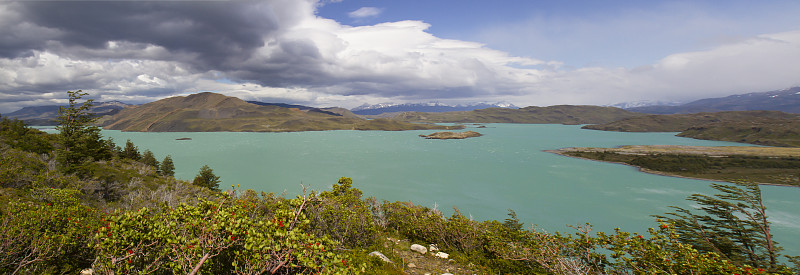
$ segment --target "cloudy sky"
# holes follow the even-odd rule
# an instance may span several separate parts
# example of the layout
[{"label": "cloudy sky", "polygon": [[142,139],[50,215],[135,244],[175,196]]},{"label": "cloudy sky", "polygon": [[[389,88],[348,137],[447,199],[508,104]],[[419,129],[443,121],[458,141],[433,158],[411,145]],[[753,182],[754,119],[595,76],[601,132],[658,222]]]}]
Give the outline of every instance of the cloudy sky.
[{"label": "cloudy sky", "polygon": [[473,102],[509,102],[519,106],[567,104],[602,105],[643,100],[671,102],[787,88],[800,84],[800,1],[596,1],[504,0],[500,1],[426,0],[268,0],[256,1],[0,1],[0,114],[26,106],[64,103],[67,90],[83,89],[98,101],[118,100],[137,104],[172,96],[211,91],[251,100],[323,106],[353,107],[366,103],[436,101],[455,104]]}]

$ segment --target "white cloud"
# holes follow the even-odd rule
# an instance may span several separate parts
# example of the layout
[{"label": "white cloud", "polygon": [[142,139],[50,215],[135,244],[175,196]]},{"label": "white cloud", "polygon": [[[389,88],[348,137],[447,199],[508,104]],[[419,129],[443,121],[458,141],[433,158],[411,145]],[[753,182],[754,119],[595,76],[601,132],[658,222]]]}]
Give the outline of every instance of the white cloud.
[{"label": "white cloud", "polygon": [[[267,22],[275,29],[242,38],[242,43],[229,43],[237,47],[225,59],[206,56],[216,51],[172,44],[181,39],[127,40],[123,37],[91,37],[106,44],[92,47],[74,43],[63,43],[55,38],[39,48],[29,50],[29,55],[0,57],[0,111],[12,111],[20,107],[58,101],[67,90],[82,89],[103,100],[117,100],[140,103],[175,95],[206,91],[214,91],[247,99],[325,106],[355,107],[365,102],[428,102],[507,101],[519,106],[566,104],[611,104],[625,101],[650,100],[681,100],[784,88],[800,84],[800,30],[730,40],[704,51],[669,54],[649,64],[635,68],[590,66],[567,69],[559,68],[559,60],[546,60],[517,56],[474,42],[440,38],[428,32],[430,25],[420,21],[403,21],[353,27],[314,15],[314,2],[287,1],[271,1],[251,9],[273,14],[275,20]],[[31,25],[33,29],[51,29],[24,22],[15,26]],[[0,12],[14,14],[0,5]]]},{"label": "white cloud", "polygon": [[379,16],[382,12],[382,9],[374,7],[363,7],[349,13],[348,14],[349,18],[359,19],[371,17],[375,17]]}]

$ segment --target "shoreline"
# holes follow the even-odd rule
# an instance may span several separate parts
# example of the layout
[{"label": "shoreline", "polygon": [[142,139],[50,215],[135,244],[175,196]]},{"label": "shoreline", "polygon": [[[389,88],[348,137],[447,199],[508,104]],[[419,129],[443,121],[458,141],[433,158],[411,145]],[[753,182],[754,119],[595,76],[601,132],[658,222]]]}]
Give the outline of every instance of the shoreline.
[{"label": "shoreline", "polygon": [[[672,174],[665,172],[657,171],[648,169],[622,162],[609,161],[605,161],[581,157],[564,154],[567,148],[560,148],[562,149],[548,150],[541,150],[544,152],[550,153],[562,156],[573,158],[586,160],[606,163],[610,163],[619,164],[627,166],[636,168],[640,172],[656,175],[688,179],[708,181],[714,182],[718,182],[731,183],[728,181],[718,180],[712,179],[693,177],[684,176],[680,175]],[[800,186],[796,185],[781,184],[773,183],[769,183],[755,182],[756,184],[761,185],[774,186],[789,187],[800,188]]]}]

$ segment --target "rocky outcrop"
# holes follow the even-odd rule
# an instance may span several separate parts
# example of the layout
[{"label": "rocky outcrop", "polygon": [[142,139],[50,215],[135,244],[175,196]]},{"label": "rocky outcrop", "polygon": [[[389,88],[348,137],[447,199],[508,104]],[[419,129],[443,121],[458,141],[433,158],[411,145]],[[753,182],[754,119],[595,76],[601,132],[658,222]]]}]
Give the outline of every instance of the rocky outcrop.
[{"label": "rocky outcrop", "polygon": [[417,252],[421,254],[426,254],[428,249],[423,246],[418,244],[412,244],[410,247],[411,250]]},{"label": "rocky outcrop", "polygon": [[437,132],[432,134],[426,135],[418,135],[421,137],[428,139],[463,139],[473,137],[477,137],[482,136],[482,134],[472,131],[466,131],[464,132]]},{"label": "rocky outcrop", "polygon": [[394,263],[389,258],[380,252],[376,251],[374,251],[370,253],[369,252],[368,256],[377,257],[381,259],[383,261],[389,263]]}]

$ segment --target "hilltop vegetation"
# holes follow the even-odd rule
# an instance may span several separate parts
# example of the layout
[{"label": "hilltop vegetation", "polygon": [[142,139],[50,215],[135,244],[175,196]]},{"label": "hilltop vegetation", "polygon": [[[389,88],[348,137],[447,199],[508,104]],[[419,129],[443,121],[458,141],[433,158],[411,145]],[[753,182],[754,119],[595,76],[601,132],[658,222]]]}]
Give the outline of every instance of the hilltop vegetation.
[{"label": "hilltop vegetation", "polygon": [[649,146],[624,146],[619,148],[565,148],[553,152],[564,155],[608,162],[622,163],[642,168],[646,172],[693,178],[730,182],[743,181],[767,184],[775,184],[793,186],[800,186],[800,148],[750,147],[725,147]]},{"label": "hilltop vegetation", "polygon": [[413,122],[444,123],[517,123],[540,124],[565,124],[569,125],[599,123],[606,123],[632,117],[640,116],[644,114],[636,113],[613,107],[587,106],[559,105],[560,106],[538,107],[532,106],[518,109],[498,108],[491,108],[468,111],[464,111],[440,113],[430,113],[410,112],[397,115],[393,119],[402,121]]},{"label": "hilltop vegetation", "polygon": [[414,124],[383,119],[367,120],[346,114],[341,114],[341,110],[328,110],[316,109],[302,110],[295,108],[286,108],[274,105],[263,106],[246,102],[237,98],[211,93],[201,93],[183,97],[173,97],[141,105],[126,108],[102,122],[104,129],[149,132],[213,132],[220,131],[243,132],[278,132],[340,130],[386,130],[390,131],[407,130],[449,129],[454,127],[425,124]]},{"label": "hilltop vegetation", "polygon": [[629,118],[609,123],[583,126],[584,129],[589,129],[609,131],[634,132],[680,132],[678,136],[702,139],[738,142],[762,145],[791,147],[800,145],[800,115],[785,113],[777,111],[731,111],[729,112],[686,114],[664,115],[648,115]]},{"label": "hilltop vegetation", "polygon": [[[66,150],[66,139],[97,139],[88,120],[59,129],[75,129],[79,135],[47,134],[26,127],[17,121],[3,118],[0,122],[0,183],[0,274],[72,274],[89,267],[102,274],[382,274],[463,272],[470,274],[670,274],[772,273],[791,274],[791,270],[776,261],[780,248],[771,236],[757,186],[743,184],[719,190],[736,196],[703,197],[698,203],[712,207],[737,206],[724,213],[735,214],[702,221],[700,232],[691,222],[688,210],[665,215],[658,226],[644,234],[621,231],[592,233],[590,226],[576,226],[574,234],[546,233],[534,228],[525,228],[512,209],[504,221],[475,221],[456,211],[448,218],[437,210],[405,202],[379,202],[373,198],[365,198],[349,178],[340,178],[328,192],[305,191],[294,199],[251,190],[216,191],[220,179],[204,167],[193,184],[173,178],[166,158],[159,165],[146,150],[142,155],[134,144],[127,142],[123,150],[110,141],[88,143],[94,147],[76,151]],[[428,255],[408,256],[407,242],[434,244],[451,255],[449,261]],[[383,252],[392,263],[366,255],[371,251]],[[76,118],[85,115],[83,106],[73,106]],[[722,228],[711,223],[718,220],[735,226]],[[426,269],[407,265],[411,258]],[[72,158],[61,157],[64,152],[75,152]],[[714,242],[705,242],[710,236],[702,234],[714,234]],[[739,219],[753,213],[752,219]]]}]

